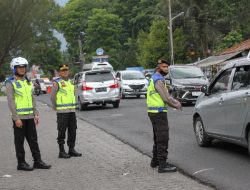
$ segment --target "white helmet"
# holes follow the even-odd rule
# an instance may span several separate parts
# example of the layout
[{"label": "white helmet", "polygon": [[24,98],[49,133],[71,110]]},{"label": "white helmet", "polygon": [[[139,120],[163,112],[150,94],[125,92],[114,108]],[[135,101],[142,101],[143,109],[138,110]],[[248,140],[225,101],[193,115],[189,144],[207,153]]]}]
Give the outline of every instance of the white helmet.
[{"label": "white helmet", "polygon": [[25,58],[19,57],[15,58],[13,58],[10,64],[10,67],[13,71],[15,68],[15,66],[28,66],[28,62]]}]

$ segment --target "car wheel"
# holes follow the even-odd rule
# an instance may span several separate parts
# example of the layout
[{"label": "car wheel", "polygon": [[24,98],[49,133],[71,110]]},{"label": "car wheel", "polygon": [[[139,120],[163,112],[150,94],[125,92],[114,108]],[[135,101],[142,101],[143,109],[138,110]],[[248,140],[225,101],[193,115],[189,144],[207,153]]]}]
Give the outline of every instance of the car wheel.
[{"label": "car wheel", "polygon": [[113,107],[115,108],[119,108],[120,101],[117,101],[113,102]]},{"label": "car wheel", "polygon": [[248,146],[249,156],[250,154],[250,130],[248,133]]},{"label": "car wheel", "polygon": [[82,104],[80,98],[78,98],[78,100],[79,110],[82,111],[86,110],[87,106],[86,104]]},{"label": "car wheel", "polygon": [[209,146],[212,140],[207,134],[204,128],[204,126],[201,118],[199,117],[197,117],[194,122],[194,130],[196,138],[198,145],[202,147]]}]

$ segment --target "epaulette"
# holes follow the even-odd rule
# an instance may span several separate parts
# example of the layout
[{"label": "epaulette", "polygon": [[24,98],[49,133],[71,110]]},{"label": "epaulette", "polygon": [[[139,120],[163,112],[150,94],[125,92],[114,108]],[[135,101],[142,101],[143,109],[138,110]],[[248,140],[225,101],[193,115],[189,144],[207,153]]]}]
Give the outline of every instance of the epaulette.
[{"label": "epaulette", "polygon": [[55,82],[60,82],[62,80],[59,76],[59,78],[54,79]]},{"label": "epaulette", "polygon": [[15,77],[13,76],[11,76],[7,78],[5,82],[5,84],[9,83],[13,83],[15,81]]}]

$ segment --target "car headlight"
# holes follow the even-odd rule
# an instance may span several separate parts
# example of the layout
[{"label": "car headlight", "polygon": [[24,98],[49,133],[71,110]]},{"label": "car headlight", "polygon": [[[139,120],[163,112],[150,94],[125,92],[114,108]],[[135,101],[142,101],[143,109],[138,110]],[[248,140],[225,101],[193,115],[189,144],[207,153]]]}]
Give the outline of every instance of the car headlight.
[{"label": "car headlight", "polygon": [[185,86],[181,85],[175,85],[174,84],[173,89],[177,90],[181,90],[185,89]]}]

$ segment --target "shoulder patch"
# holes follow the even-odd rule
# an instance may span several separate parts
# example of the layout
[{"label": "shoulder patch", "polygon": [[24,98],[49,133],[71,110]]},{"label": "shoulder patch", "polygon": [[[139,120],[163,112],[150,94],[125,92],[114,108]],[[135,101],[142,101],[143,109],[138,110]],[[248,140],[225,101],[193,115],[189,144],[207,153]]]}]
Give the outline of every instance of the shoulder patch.
[{"label": "shoulder patch", "polygon": [[60,78],[57,78],[53,81],[58,82],[59,82],[63,79]]}]

